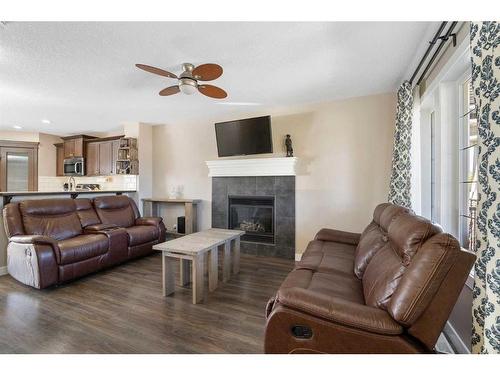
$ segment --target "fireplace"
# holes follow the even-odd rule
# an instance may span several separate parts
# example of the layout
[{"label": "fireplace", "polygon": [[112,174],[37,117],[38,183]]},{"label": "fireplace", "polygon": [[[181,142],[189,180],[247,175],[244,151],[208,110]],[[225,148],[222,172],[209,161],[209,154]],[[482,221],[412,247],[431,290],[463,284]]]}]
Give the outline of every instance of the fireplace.
[{"label": "fireplace", "polygon": [[228,196],[228,219],[229,229],[236,229],[243,230],[247,233],[240,239],[243,241],[259,243],[274,244],[275,240],[275,211],[274,196]]},{"label": "fireplace", "polygon": [[229,177],[212,177],[212,228],[243,228],[246,232],[241,241],[241,251],[246,254],[264,256],[271,256],[294,259],[295,255],[295,176],[233,176]]}]

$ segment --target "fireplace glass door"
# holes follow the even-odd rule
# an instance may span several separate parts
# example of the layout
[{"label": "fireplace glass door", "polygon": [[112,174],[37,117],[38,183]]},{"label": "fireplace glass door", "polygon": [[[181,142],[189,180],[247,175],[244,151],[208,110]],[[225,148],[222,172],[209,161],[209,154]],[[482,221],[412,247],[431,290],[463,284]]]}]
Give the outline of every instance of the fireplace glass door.
[{"label": "fireplace glass door", "polygon": [[236,229],[243,230],[247,233],[241,237],[243,241],[263,243],[274,243],[274,197],[263,197],[229,196],[229,229]]}]

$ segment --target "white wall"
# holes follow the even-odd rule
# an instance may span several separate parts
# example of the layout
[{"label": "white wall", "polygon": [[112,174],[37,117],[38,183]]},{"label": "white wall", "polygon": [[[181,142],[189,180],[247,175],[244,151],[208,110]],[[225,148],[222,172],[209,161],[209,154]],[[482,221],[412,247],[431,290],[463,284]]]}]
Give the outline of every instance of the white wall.
[{"label": "white wall", "polygon": [[[370,222],[376,204],[387,201],[396,103],[396,95],[391,93],[331,102],[313,106],[296,113],[297,109],[282,110],[279,115],[272,113],[272,128],[275,154],[283,154],[283,138],[288,132],[293,137],[295,155],[299,158],[302,168],[296,180],[296,247],[298,253],[302,252],[309,241],[320,228],[327,227],[359,232]],[[153,127],[153,196],[167,196],[171,186],[184,185],[184,197],[203,199],[200,208],[200,225],[202,229],[211,227],[211,183],[205,161],[217,159],[217,153],[213,120],[207,122],[163,125]],[[168,226],[172,225],[176,216],[183,211],[171,209],[168,213],[163,211]],[[249,117],[269,113],[249,113]]]}]

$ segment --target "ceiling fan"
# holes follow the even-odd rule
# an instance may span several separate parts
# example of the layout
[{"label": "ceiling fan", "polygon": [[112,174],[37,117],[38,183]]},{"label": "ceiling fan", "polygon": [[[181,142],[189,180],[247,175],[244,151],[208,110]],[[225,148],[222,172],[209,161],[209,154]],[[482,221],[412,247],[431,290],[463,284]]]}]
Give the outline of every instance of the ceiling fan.
[{"label": "ceiling fan", "polygon": [[151,73],[178,80],[177,84],[166,88],[159,92],[159,96],[168,96],[181,92],[188,95],[194,94],[197,90],[204,95],[213,98],[222,99],[227,97],[227,93],[222,89],[216,86],[202,83],[198,81],[212,81],[222,76],[223,70],[220,65],[209,63],[200,65],[195,68],[193,64],[187,63],[182,64],[183,72],[178,76],[165,70],[152,66],[141,64],[134,65],[138,68]]}]

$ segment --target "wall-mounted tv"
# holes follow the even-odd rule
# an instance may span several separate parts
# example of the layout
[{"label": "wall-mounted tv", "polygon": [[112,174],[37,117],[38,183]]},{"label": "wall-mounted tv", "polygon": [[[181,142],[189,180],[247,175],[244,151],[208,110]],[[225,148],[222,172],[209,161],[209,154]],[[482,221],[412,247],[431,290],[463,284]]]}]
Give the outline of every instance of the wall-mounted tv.
[{"label": "wall-mounted tv", "polygon": [[219,157],[268,153],[273,153],[271,126],[271,116],[260,117],[232,121],[216,123],[215,126],[218,153]]}]

